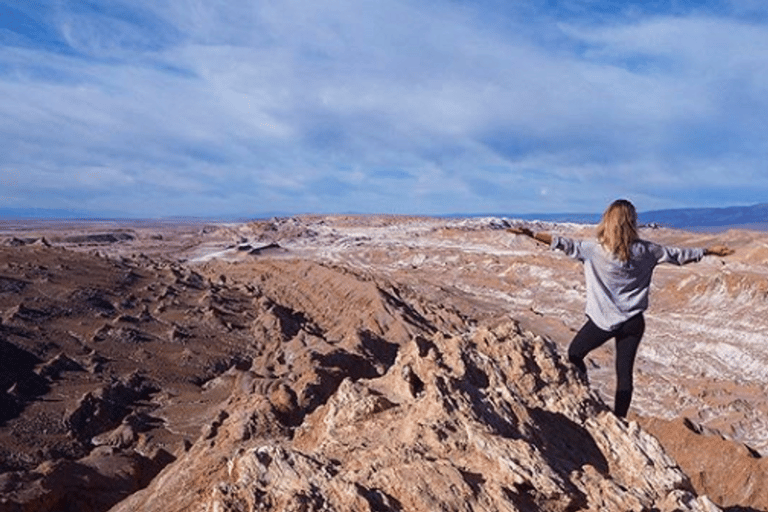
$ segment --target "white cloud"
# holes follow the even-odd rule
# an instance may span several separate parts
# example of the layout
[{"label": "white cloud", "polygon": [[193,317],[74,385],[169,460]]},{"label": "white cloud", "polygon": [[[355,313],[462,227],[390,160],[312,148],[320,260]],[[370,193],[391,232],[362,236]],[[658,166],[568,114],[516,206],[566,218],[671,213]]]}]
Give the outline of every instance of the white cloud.
[{"label": "white cloud", "polygon": [[[766,25],[710,16],[635,15],[613,24],[550,23],[544,15],[527,19],[506,11],[503,24],[481,10],[448,2],[422,4],[402,1],[239,1],[167,0],[110,6],[118,11],[61,8],[50,18],[72,51],[55,51],[45,45],[29,48],[0,47],[1,135],[11,149],[0,156],[0,167],[22,171],[27,187],[64,189],[58,196],[39,194],[49,202],[78,200],[98,207],[105,199],[91,194],[108,180],[116,190],[114,199],[130,212],[140,195],[178,194],[173,201],[160,201],[159,214],[184,213],[227,207],[224,197],[232,197],[231,211],[332,209],[359,211],[375,208],[419,212],[503,210],[601,210],[606,197],[636,193],[663,207],[679,204],[678,190],[691,180],[704,190],[694,201],[718,204],[721,187],[752,187],[754,197],[768,190],[768,178],[762,174],[768,34]],[[93,169],[110,169],[115,179],[85,179]],[[400,170],[399,180],[376,174],[382,168]],[[331,204],[326,198],[335,191],[343,199]]]}]

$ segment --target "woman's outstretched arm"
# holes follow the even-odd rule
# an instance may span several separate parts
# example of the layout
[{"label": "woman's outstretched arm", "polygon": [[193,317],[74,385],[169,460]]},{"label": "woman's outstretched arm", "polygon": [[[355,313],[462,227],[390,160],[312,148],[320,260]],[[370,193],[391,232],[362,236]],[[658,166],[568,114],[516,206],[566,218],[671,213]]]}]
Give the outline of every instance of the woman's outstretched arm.
[{"label": "woman's outstretched arm", "polygon": [[537,241],[544,243],[548,245],[552,243],[552,235],[547,232],[542,232],[534,233],[531,229],[524,227],[516,227],[512,228],[508,228],[507,231],[511,233],[523,235],[527,236]]}]

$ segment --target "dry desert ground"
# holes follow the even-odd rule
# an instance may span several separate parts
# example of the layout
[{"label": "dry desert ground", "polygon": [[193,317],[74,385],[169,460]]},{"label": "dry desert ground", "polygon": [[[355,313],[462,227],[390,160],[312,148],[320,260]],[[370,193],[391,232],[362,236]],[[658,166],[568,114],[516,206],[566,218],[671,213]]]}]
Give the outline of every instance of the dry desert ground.
[{"label": "dry desert ground", "polygon": [[665,265],[656,268],[644,338],[635,365],[635,397],[626,421],[611,414],[614,379],[612,342],[590,355],[588,380],[573,370],[564,357],[569,341],[584,321],[584,280],[580,263],[505,229],[520,224],[573,237],[593,237],[594,226],[521,221],[497,217],[459,219],[382,216],[301,216],[237,223],[162,221],[3,221],[0,225],[0,511],[139,511],[364,510],[375,511],[512,510],[768,510],[768,396],[768,233],[738,228],[716,234],[644,227],[642,237],[666,245],[700,247],[724,242],[737,252],[681,267]]}]

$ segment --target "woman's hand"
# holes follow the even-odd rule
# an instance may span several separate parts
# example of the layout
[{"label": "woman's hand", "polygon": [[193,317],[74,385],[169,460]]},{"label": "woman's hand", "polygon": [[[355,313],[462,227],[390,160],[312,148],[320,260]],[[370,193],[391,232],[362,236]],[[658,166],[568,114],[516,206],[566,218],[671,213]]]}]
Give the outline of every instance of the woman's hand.
[{"label": "woman's hand", "polygon": [[732,249],[731,249],[724,245],[714,245],[716,246],[709,247],[705,249],[705,255],[727,256],[736,252]]}]

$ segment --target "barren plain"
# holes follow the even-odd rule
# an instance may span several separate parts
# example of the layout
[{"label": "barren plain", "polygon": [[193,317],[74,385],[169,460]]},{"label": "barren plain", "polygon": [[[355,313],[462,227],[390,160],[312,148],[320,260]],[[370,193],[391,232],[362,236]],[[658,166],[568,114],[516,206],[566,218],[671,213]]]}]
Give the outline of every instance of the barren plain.
[{"label": "barren plain", "polygon": [[681,267],[662,265],[656,269],[646,330],[635,367],[635,394],[627,422],[610,414],[614,382],[612,341],[590,355],[588,381],[576,374],[561,355],[584,320],[584,282],[581,264],[505,229],[519,223],[573,237],[593,237],[594,226],[529,222],[497,217],[459,219],[373,216],[303,216],[238,223],[152,222],[4,222],[0,232],[0,511],[347,510],[768,510],[768,397],[768,233],[735,229],[715,234],[644,227],[642,237],[668,246],[704,246],[725,242],[737,252]]}]

